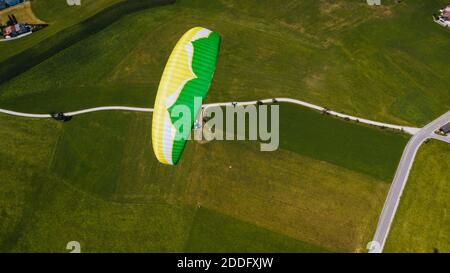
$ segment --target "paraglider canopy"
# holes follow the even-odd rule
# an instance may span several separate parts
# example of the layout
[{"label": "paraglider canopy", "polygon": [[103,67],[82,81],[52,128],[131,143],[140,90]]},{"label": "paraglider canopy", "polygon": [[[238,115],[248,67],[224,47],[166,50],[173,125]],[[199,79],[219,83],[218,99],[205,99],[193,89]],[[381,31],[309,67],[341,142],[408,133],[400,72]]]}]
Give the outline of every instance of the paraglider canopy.
[{"label": "paraglider canopy", "polygon": [[[174,165],[178,162],[183,151],[196,117],[202,105],[194,102],[205,98],[210,86],[216,66],[220,43],[220,36],[216,33],[203,27],[196,27],[185,33],[178,42],[170,56],[163,73],[159,86],[155,102],[152,124],[152,143],[154,152],[158,160],[163,164]],[[189,110],[190,119],[189,128],[184,128],[181,130],[175,126],[177,121],[180,117],[177,108],[183,107]]]}]

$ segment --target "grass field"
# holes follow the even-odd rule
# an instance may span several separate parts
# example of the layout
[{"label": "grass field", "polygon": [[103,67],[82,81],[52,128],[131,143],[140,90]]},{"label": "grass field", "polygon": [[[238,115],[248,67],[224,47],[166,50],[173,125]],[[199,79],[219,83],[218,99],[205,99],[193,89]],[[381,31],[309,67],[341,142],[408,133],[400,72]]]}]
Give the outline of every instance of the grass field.
[{"label": "grass field", "polygon": [[[104,9],[96,13],[87,19],[83,17],[77,17],[79,23],[68,26],[62,30],[44,40],[39,42],[31,47],[15,55],[3,60],[0,69],[0,84],[33,67],[50,57],[78,42],[100,31],[112,23],[120,19],[124,16],[130,13],[174,2],[171,0],[129,0],[127,1],[118,1],[103,3]],[[64,9],[70,8],[73,12],[78,11],[71,6],[66,5]],[[14,51],[18,51],[20,46],[14,44]],[[65,24],[51,23],[60,27]],[[99,3],[96,2],[90,6],[96,7]],[[60,19],[70,22],[70,19]],[[83,9],[79,12],[84,15]],[[8,54],[7,47],[4,52]],[[53,28],[54,32],[58,28]],[[38,37],[42,36],[34,34]]]},{"label": "grass field", "polygon": [[[233,142],[189,143],[178,166],[169,168],[158,163],[151,149],[151,114],[119,112],[102,112],[76,117],[70,122],[62,124],[0,116],[0,174],[8,180],[0,185],[0,225],[0,251],[35,251],[64,252],[67,241],[79,240],[85,252],[124,251],[238,251],[347,252],[364,251],[373,234],[392,177],[407,139],[406,135],[337,119],[297,106],[281,104],[281,141],[279,150],[271,153],[261,153],[257,142]],[[55,0],[35,0],[32,7],[38,18],[50,23],[49,27],[13,45],[1,45],[0,68],[15,76],[0,83],[0,107],[29,112],[67,111],[102,105],[125,105],[151,107],[163,68],[169,54],[179,36],[190,27],[201,25],[215,30],[224,37],[220,58],[208,101],[234,101],[285,96],[304,100],[356,115],[380,121],[419,125],[441,113],[449,107],[448,87],[450,70],[441,61],[448,58],[449,32],[429,21],[429,14],[440,8],[444,1],[411,1],[397,5],[391,3],[379,9],[371,8],[361,1],[305,1],[284,5],[274,5],[273,1],[179,1],[174,5],[146,9],[132,13],[123,13],[113,21],[106,7],[122,1],[84,1],[85,5],[72,9]],[[35,53],[40,56],[32,67],[23,67],[26,57]],[[81,38],[67,44],[61,37]],[[35,45],[52,41],[47,49]],[[106,17],[91,17],[100,11]],[[14,56],[24,50],[30,55]],[[16,62],[9,67],[8,57]],[[82,36],[86,28],[94,28]]]},{"label": "grass field", "polygon": [[38,33],[40,34],[33,35],[26,38],[18,40],[13,43],[5,43],[1,45],[2,54],[0,56],[0,61],[3,61],[27,49],[29,49],[41,42],[57,34],[63,30],[75,25],[92,16],[107,7],[122,0],[84,0],[82,6],[68,6],[66,1],[52,0],[35,0],[31,3],[33,12],[37,18],[50,24],[51,25]]},{"label": "grass field", "polygon": [[0,175],[1,179],[0,194],[0,242],[1,250],[5,250],[4,245],[15,237],[17,227],[22,225],[22,215],[25,219],[34,210],[33,193],[38,190],[39,184],[35,178],[41,175],[47,174],[50,166],[53,149],[57,139],[58,124],[28,120],[28,121],[1,116],[0,119],[0,130],[1,134],[0,149]]},{"label": "grass field", "polygon": [[[290,104],[281,104],[280,109],[280,115],[282,118],[280,124],[280,147],[287,150],[293,151],[312,158],[329,162],[342,167],[364,173],[388,182],[392,180],[394,174],[400,157],[408,139],[408,135],[403,135],[392,131],[358,124],[354,122],[342,122],[338,121],[333,117],[325,117],[316,111]],[[375,149],[372,147],[380,147]]]},{"label": "grass field", "polygon": [[220,252],[296,252],[300,251],[305,252],[325,252],[325,249],[293,239],[264,229],[258,228],[254,225],[243,222],[231,217],[216,213],[210,210],[201,208],[196,212],[193,224],[191,228],[189,238],[185,246],[185,251],[190,252],[209,252],[212,250]]},{"label": "grass field", "polygon": [[450,195],[450,146],[446,143],[433,140],[422,146],[418,154],[405,189],[398,211],[386,244],[385,251],[390,252],[450,252],[450,217],[449,213],[450,207],[449,203]]},{"label": "grass field", "polygon": [[[67,240],[69,235],[82,241],[86,251],[101,251],[107,249],[113,251],[229,251],[240,248],[244,251],[362,251],[372,235],[389,184],[384,180],[328,162],[326,158],[316,159],[301,154],[302,148],[290,151],[283,148],[273,153],[261,153],[257,142],[213,142],[202,145],[190,142],[179,165],[170,169],[159,164],[152,155],[150,140],[151,115],[131,113],[96,113],[78,117],[71,121],[44,133],[54,136],[47,145],[46,171],[32,180],[41,185],[38,192],[29,193],[31,200],[41,200],[42,205],[31,210],[30,215],[23,221],[20,212],[11,213],[11,223],[23,222],[19,228],[15,227],[16,241],[3,245],[2,250],[27,251],[63,251],[61,244]],[[319,113],[309,113],[320,128],[339,128],[346,125],[344,121],[323,116]],[[404,136],[378,130],[355,124],[350,124],[357,130],[367,130],[383,140],[397,139],[400,149]],[[201,228],[217,225],[219,221],[223,226],[223,236],[228,235],[228,243],[221,243],[221,238],[206,234],[200,239]],[[243,234],[267,238],[254,246],[243,239]],[[33,157],[19,151],[3,156],[5,161],[12,161],[16,157]],[[176,233],[176,238],[162,242],[153,242],[155,237],[164,238]],[[318,147],[323,139],[314,142],[308,138],[298,137]],[[169,230],[167,234],[158,228],[169,224],[174,230]],[[209,212],[196,215],[198,205]],[[297,137],[306,130],[296,129]],[[14,183],[5,189],[14,191]],[[359,152],[366,153],[371,150],[367,147]],[[5,167],[4,172],[18,172]],[[304,112],[301,108],[297,108],[299,116]],[[381,150],[383,145],[371,144]],[[162,215],[172,215],[167,220]],[[288,109],[295,117],[294,109]],[[7,126],[8,117],[3,117]],[[128,243],[122,241],[125,235]],[[9,124],[13,129],[17,124]],[[2,139],[8,137],[2,133]],[[199,243],[207,240],[208,244]]]},{"label": "grass field", "polygon": [[[442,0],[403,2],[399,5],[387,0],[381,8],[373,8],[358,0],[330,2],[326,1],[303,1],[285,5],[273,5],[272,1],[180,1],[176,5],[143,10],[116,21],[99,33],[87,36],[80,42],[73,45],[0,87],[0,106],[28,108],[27,101],[30,94],[38,94],[43,100],[34,107],[46,111],[46,99],[65,94],[59,103],[63,109],[86,106],[81,102],[88,99],[92,104],[121,103],[151,105],[167,56],[178,38],[190,27],[200,25],[213,29],[223,36],[223,43],[215,80],[208,101],[244,100],[276,96],[291,97],[326,106],[339,111],[376,120],[411,125],[421,125],[443,113],[450,105],[448,87],[450,70],[443,61],[449,57],[450,36],[448,31],[432,22],[430,15],[446,3]],[[113,1],[88,1],[80,7],[80,13],[76,13],[69,7],[59,3],[51,7],[44,1],[34,1],[37,16],[55,26],[29,39],[40,39],[54,35],[58,29],[74,25]],[[2,56],[12,56],[23,47],[30,46],[28,39],[15,45],[1,45]],[[96,29],[95,25],[79,25],[91,29]],[[118,95],[126,90],[127,98]]]},{"label": "grass field", "polygon": [[203,147],[196,154],[197,158],[200,152],[221,156],[222,160],[217,160],[215,156],[191,172],[192,180],[188,188],[188,196],[192,202],[217,210],[240,219],[244,219],[258,225],[322,247],[332,251],[364,251],[365,244],[371,235],[377,219],[377,213],[381,208],[388,184],[367,176],[321,161],[316,160],[283,150],[271,153],[260,153],[258,145],[248,146],[240,145],[232,143],[216,143]]}]

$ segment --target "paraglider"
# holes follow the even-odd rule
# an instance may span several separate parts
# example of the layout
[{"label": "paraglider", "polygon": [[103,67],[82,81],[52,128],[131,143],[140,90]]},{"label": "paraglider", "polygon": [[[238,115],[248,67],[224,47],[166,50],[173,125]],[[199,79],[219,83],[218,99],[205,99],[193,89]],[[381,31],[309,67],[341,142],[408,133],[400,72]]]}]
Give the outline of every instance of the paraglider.
[{"label": "paraglider", "polygon": [[[196,117],[201,107],[201,102],[206,96],[210,87],[217,61],[220,43],[220,37],[217,33],[202,27],[197,27],[190,30],[183,35],[176,45],[170,56],[163,73],[159,86],[154,106],[154,111],[152,121],[152,144],[154,152],[158,160],[163,164],[174,165],[178,162],[183,151]],[[190,116],[188,127],[181,130],[175,126],[178,120],[183,117],[179,115],[177,108],[183,107],[188,110]],[[200,103],[194,102],[200,99]]]}]

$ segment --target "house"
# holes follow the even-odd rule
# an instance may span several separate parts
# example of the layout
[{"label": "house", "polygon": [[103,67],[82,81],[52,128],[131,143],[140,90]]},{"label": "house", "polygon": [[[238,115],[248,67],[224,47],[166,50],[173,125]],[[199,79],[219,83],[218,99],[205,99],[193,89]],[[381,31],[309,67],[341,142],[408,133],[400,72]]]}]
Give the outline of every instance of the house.
[{"label": "house", "polygon": [[441,9],[441,14],[442,16],[447,18],[450,19],[450,5],[448,6],[442,10]]},{"label": "house", "polygon": [[31,32],[33,27],[31,25],[23,24],[17,24],[7,26],[3,28],[3,32],[2,34],[5,39],[13,38]]},{"label": "house", "polygon": [[450,123],[445,124],[447,125],[442,126],[439,130],[441,133],[446,134],[450,133]]},{"label": "house", "polygon": [[433,14],[433,19],[434,21],[442,26],[446,27],[450,27],[450,5],[449,5],[443,9],[440,10],[440,15]]},{"label": "house", "polygon": [[13,26],[8,26],[4,28],[3,31],[3,35],[4,37],[11,36],[11,34],[15,32],[15,27]]}]

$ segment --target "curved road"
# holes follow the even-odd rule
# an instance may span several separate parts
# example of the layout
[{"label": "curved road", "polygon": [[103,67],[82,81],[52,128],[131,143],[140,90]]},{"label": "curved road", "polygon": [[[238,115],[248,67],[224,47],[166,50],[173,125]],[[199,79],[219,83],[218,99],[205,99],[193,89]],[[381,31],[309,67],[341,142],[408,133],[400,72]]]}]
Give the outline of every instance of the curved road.
[{"label": "curved road", "polygon": [[[378,122],[356,117],[332,111],[326,108],[309,103],[294,99],[286,98],[272,98],[260,100],[243,102],[230,102],[203,104],[203,110],[210,107],[231,106],[242,106],[263,103],[287,102],[299,105],[316,110],[326,112],[331,115],[346,119],[380,127],[384,127],[403,131],[413,135],[405,148],[392,183],[379,220],[376,232],[373,241],[368,244],[369,253],[381,253],[384,247],[392,221],[393,221],[398,205],[417,151],[421,144],[428,138],[433,138],[450,143],[450,136],[444,137],[433,134],[439,127],[450,121],[450,111],[430,123],[422,128],[409,127]],[[73,116],[100,111],[118,110],[146,112],[153,112],[153,108],[145,108],[121,106],[105,106],[64,113],[68,116]],[[39,114],[23,113],[4,109],[0,109],[0,113],[4,113],[9,115],[34,118],[51,118],[51,114]]]},{"label": "curved road", "polygon": [[240,106],[256,104],[259,102],[265,103],[266,104],[276,102],[284,102],[291,103],[303,106],[309,108],[317,110],[326,112],[331,115],[345,119],[356,121],[367,124],[380,127],[384,127],[403,131],[409,134],[413,135],[418,132],[420,128],[396,125],[379,122],[370,120],[348,115],[333,111],[323,107],[302,101],[294,99],[288,98],[274,98],[272,99],[263,99],[258,101],[236,102],[213,103],[204,105],[205,109],[209,107],[220,106],[233,106],[235,105]]},{"label": "curved road", "polygon": [[445,137],[434,134],[435,131],[450,121],[450,110],[424,127],[410,139],[405,148],[392,183],[379,219],[378,225],[374,237],[373,241],[368,244],[369,253],[381,253],[383,249],[402,194],[408,178],[414,159],[419,148],[422,143],[429,138],[433,138],[450,143],[450,136]]},{"label": "curved road", "polygon": [[[384,127],[403,131],[412,135],[418,132],[420,128],[396,125],[379,122],[348,115],[332,111],[326,108],[309,103],[294,99],[286,98],[270,98],[272,99],[267,99],[243,102],[229,102],[205,104],[203,105],[204,109],[217,106],[241,106],[257,104],[259,102],[265,103],[284,102],[292,103],[316,110],[320,111],[324,111],[331,115],[346,119],[380,127]],[[66,116],[74,116],[87,113],[100,111],[117,110],[147,112],[153,112],[153,108],[145,108],[121,106],[105,106],[103,107],[98,107],[65,113]],[[18,112],[4,109],[0,109],[0,113],[3,113],[15,116],[35,118],[51,118],[51,114],[35,114]]]},{"label": "curved road", "polygon": [[[153,112],[152,108],[127,107],[125,106],[105,106],[103,107],[99,107],[86,109],[77,111],[69,112],[65,113],[66,116],[74,116],[92,112],[103,111],[115,110],[130,111],[149,112]],[[0,109],[0,113],[2,113],[10,115],[22,117],[39,118],[51,118],[51,114],[35,114],[19,112],[4,109]]]},{"label": "curved road", "polygon": [[71,112],[65,113],[65,115],[70,116],[74,116],[92,112],[102,111],[117,110],[128,111],[147,112],[153,112],[153,109],[151,108],[128,107],[125,106],[106,106],[102,107],[99,107],[88,109]]}]

